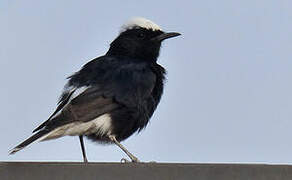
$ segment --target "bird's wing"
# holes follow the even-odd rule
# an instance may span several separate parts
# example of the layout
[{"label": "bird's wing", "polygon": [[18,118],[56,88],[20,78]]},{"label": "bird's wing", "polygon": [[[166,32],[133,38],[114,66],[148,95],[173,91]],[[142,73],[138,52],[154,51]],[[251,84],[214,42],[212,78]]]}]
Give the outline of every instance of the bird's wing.
[{"label": "bird's wing", "polygon": [[[53,129],[60,126],[76,121],[85,122],[95,119],[97,117],[110,112],[122,106],[122,105],[115,101],[113,97],[104,97],[102,90],[96,86],[92,87],[88,87],[86,88],[82,87],[72,92],[58,107],[56,111],[52,114],[50,118],[33,131],[35,132],[43,128]],[[80,91],[81,88],[83,92],[76,94],[76,92]]]},{"label": "bird's wing", "polygon": [[50,117],[50,118],[34,130],[34,132],[44,128],[51,129],[76,121],[86,122],[94,119],[104,114],[109,113],[116,109],[120,108],[124,106],[133,107],[140,101],[151,94],[154,87],[156,77],[151,71],[144,68],[144,65],[133,65],[130,63],[122,63],[111,59],[103,62],[101,58],[101,61],[94,60],[88,63],[78,72],[71,76],[65,93],[61,97],[59,105],[54,113]]},{"label": "bird's wing", "polygon": [[[66,85],[64,90],[62,94],[58,103],[58,106],[52,115],[44,122],[32,131],[35,132],[41,129],[55,121],[56,121],[56,119],[64,110],[68,108],[68,105],[70,105],[72,100],[74,99],[84,92],[86,93],[84,94],[90,94],[95,88],[90,88],[86,86],[80,87],[81,88],[73,87],[68,87],[68,85]],[[88,89],[90,90],[86,92],[84,91]],[[84,95],[83,96],[84,98]]]}]

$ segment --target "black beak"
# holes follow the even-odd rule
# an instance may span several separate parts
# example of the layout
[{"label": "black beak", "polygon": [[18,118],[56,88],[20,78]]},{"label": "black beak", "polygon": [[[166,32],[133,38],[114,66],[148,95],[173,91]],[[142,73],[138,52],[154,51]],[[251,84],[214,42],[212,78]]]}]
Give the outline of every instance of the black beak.
[{"label": "black beak", "polygon": [[174,37],[181,35],[180,33],[174,32],[170,32],[168,33],[164,33],[153,38],[151,39],[153,40],[160,41],[160,42],[166,39]]}]

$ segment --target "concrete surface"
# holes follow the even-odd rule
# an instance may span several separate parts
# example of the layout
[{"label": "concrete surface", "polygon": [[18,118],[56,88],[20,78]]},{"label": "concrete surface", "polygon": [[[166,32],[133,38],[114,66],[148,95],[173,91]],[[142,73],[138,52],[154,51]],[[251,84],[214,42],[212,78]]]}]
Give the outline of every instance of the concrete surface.
[{"label": "concrete surface", "polygon": [[250,164],[187,164],[165,163],[141,163],[137,164],[129,163],[124,164],[118,163],[91,163],[85,164],[81,163],[61,162],[0,162],[0,179],[3,180],[190,180],[268,180],[292,180],[292,166],[286,165],[272,165]]}]

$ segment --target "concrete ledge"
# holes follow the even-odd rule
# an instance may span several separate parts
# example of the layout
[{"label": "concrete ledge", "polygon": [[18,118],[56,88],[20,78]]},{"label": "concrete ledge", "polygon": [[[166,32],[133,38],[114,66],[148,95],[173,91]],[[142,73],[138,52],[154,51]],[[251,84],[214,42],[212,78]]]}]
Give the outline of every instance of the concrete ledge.
[{"label": "concrete ledge", "polygon": [[292,166],[288,165],[270,165],[248,164],[187,164],[165,163],[140,163],[136,164],[130,163],[123,164],[119,163],[90,163],[86,164],[82,163],[44,162],[0,162],[0,179],[3,180],[100,180],[178,180],[292,180]]}]

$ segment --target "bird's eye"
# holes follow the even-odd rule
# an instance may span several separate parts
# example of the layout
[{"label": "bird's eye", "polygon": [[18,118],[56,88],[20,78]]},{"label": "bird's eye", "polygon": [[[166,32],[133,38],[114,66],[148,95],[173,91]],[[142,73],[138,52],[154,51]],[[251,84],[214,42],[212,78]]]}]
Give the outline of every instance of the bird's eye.
[{"label": "bird's eye", "polygon": [[144,33],[140,33],[136,35],[138,36],[138,38],[142,39],[146,36],[145,35]]}]

